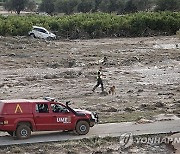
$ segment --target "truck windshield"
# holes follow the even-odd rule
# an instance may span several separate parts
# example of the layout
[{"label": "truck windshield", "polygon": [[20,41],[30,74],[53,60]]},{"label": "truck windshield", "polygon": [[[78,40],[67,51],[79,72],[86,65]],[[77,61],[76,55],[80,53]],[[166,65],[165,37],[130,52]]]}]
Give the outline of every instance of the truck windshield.
[{"label": "truck windshield", "polygon": [[51,104],[51,107],[52,111],[56,113],[69,112],[69,110],[67,108],[60,104]]}]

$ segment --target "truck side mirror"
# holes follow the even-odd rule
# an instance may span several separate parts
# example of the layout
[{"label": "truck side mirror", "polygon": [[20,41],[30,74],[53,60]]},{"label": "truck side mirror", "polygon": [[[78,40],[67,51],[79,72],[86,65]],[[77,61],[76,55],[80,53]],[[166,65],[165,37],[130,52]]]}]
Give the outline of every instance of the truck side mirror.
[{"label": "truck side mirror", "polygon": [[66,104],[66,106],[69,106],[70,105],[70,101],[67,101]]}]

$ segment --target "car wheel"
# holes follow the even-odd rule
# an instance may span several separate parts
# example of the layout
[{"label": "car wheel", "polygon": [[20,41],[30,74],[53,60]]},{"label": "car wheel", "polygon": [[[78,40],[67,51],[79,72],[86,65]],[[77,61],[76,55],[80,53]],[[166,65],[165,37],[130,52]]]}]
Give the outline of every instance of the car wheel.
[{"label": "car wheel", "polygon": [[16,131],[16,135],[18,139],[26,139],[30,137],[31,135],[31,130],[29,126],[25,125],[22,125],[18,126],[18,127]]},{"label": "car wheel", "polygon": [[47,40],[50,41],[53,39],[51,37],[47,37]]},{"label": "car wheel", "polygon": [[34,34],[33,33],[29,35],[33,38],[36,38]]},{"label": "car wheel", "polygon": [[80,121],[76,124],[76,128],[75,129],[77,134],[80,135],[84,135],[88,133],[90,128],[90,127],[88,123],[89,122],[84,121]]}]

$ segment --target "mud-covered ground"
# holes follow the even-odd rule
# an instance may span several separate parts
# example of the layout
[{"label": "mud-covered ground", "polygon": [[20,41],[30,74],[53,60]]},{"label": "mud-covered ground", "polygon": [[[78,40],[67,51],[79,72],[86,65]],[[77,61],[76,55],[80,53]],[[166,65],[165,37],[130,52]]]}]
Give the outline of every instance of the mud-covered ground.
[{"label": "mud-covered ground", "polygon": [[[168,144],[162,143],[152,143],[154,144],[146,143],[135,143],[128,147],[125,147],[120,144],[120,142],[119,138],[111,137],[102,138],[94,137],[95,138],[87,139],[83,139],[75,141],[69,141],[55,142],[47,143],[31,144],[17,145],[1,147],[0,152],[0,153],[5,154],[122,154],[138,154],[148,154],[146,153],[152,154],[156,154],[154,153],[161,154],[173,154],[174,150],[172,146]],[[147,137],[145,136],[138,136],[145,139]],[[148,137],[153,137],[152,135]]]},{"label": "mud-covered ground", "polygon": [[[48,96],[53,97],[64,103],[70,99],[73,107],[86,109],[91,111],[95,111],[99,113],[101,123],[110,122],[116,122],[137,120],[142,117],[152,119],[152,116],[161,113],[171,113],[179,115],[180,111],[180,40],[175,36],[163,37],[133,38],[105,39],[83,40],[58,40],[50,42],[26,37],[0,37],[0,99],[16,99],[20,98],[31,99],[42,98]],[[93,94],[92,89],[96,82],[96,76],[99,66],[103,66],[103,74],[105,75],[103,80],[106,92],[110,86],[115,85],[116,95],[102,95],[100,86]],[[102,64],[100,60],[107,56],[107,62]]]},{"label": "mud-covered ground", "polygon": [[[59,40],[48,42],[41,40],[22,37],[0,37],[0,99],[10,99],[23,98],[31,99],[42,98],[48,96],[53,97],[64,103],[69,100],[73,103],[72,106],[98,112],[100,116],[100,122],[115,122],[135,120],[140,117],[148,117],[152,115],[166,112],[171,113],[179,114],[180,98],[180,40],[174,36],[168,37],[134,38],[104,39],[88,40]],[[116,94],[104,96],[100,94],[101,88],[97,88],[94,94],[91,90],[96,83],[96,76],[99,66],[103,66],[104,80],[105,91],[108,91],[110,86],[116,85]],[[107,56],[107,62],[102,65],[100,60]]]}]

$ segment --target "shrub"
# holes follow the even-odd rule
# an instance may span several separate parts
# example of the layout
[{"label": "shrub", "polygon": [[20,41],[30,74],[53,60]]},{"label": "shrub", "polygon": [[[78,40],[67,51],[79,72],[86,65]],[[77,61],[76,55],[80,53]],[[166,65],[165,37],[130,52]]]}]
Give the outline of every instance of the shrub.
[{"label": "shrub", "polygon": [[80,14],[60,16],[41,16],[37,15],[23,16],[7,16],[9,17],[0,16],[0,35],[27,35],[29,30],[31,29],[33,25],[42,26],[56,33],[59,37],[64,38],[73,38],[71,39],[81,38],[86,35],[86,38],[114,37],[129,37],[146,36],[163,34],[164,35],[172,35],[176,34],[176,31],[180,29],[180,13],[166,12],[140,12],[133,14],[121,15],[102,13],[94,13]]}]

